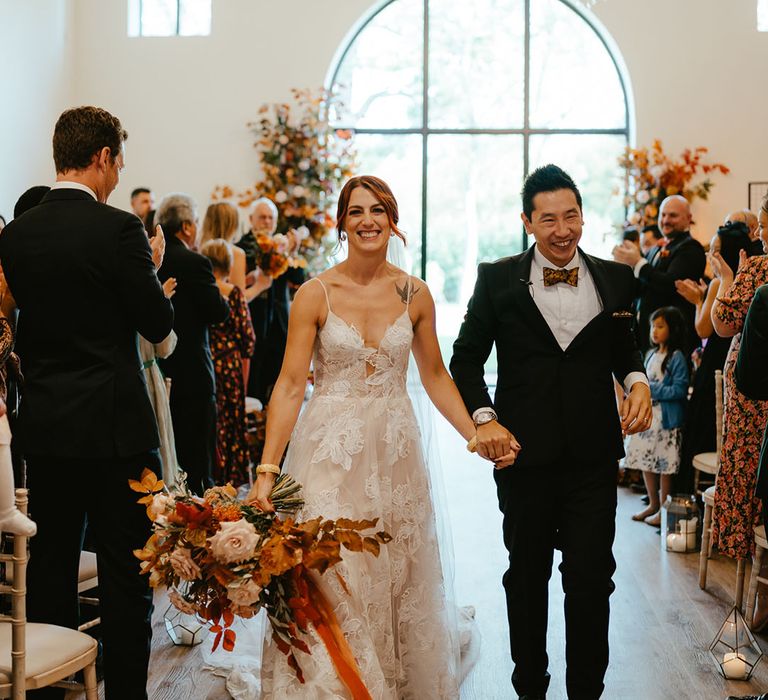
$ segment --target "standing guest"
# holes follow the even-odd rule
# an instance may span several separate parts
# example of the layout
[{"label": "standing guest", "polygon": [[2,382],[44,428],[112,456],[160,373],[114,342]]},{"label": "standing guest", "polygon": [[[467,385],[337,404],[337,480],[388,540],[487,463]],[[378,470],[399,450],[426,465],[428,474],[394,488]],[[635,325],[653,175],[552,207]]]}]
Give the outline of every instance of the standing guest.
[{"label": "standing guest", "polygon": [[138,187],[132,191],[130,200],[133,213],[141,219],[147,231],[150,233],[153,227],[154,209],[154,197],[150,189],[143,187]]},{"label": "standing guest", "polygon": [[166,258],[159,278],[164,282],[170,278],[176,278],[178,285],[172,301],[175,314],[173,329],[178,339],[176,348],[170,357],[157,361],[163,373],[172,380],[170,404],[178,461],[181,469],[187,473],[189,489],[199,494],[213,485],[212,472],[215,460],[216,420],[215,380],[209,344],[209,326],[227,319],[229,306],[220,294],[208,259],[196,252],[199,238],[197,209],[193,200],[186,194],[169,194],[162,200],[157,212],[157,223],[162,227],[167,245]]},{"label": "standing guest", "polygon": [[[715,547],[723,554],[735,559],[745,559],[751,556],[754,527],[761,524],[761,503],[755,492],[760,449],[763,433],[768,421],[768,401],[752,400],[739,391],[735,382],[735,367],[741,342],[741,333],[746,315],[757,288],[768,282],[768,255],[749,257],[742,250],[737,274],[725,261],[720,252],[710,256],[710,263],[719,280],[719,290],[712,309],[713,328],[720,336],[732,338],[724,373],[724,396],[723,439],[713,515],[712,541]],[[760,213],[760,228],[764,249],[768,252],[768,197],[763,200]],[[755,615],[756,620],[768,620],[768,607],[759,597]]]},{"label": "standing guest", "polygon": [[640,251],[640,235],[636,228],[631,227],[624,230],[622,236],[622,241],[628,241],[636,246]]},{"label": "standing guest", "polygon": [[0,216],[0,232],[3,230],[7,223],[5,219],[1,214]]},{"label": "standing guest", "polygon": [[14,218],[17,218],[25,212],[40,203],[45,195],[51,190],[50,186],[32,186],[22,194],[17,201],[14,207]]},{"label": "standing guest", "polygon": [[[146,515],[136,504],[136,494],[128,487],[128,479],[139,479],[145,467],[159,473],[158,436],[137,347],[137,333],[159,343],[172,330],[173,308],[155,274],[165,250],[162,236],[150,242],[136,216],[105,204],[123,170],[125,132],[117,118],[100,108],[82,107],[65,111],[56,122],[52,146],[58,181],[41,202],[7,227],[0,238],[0,257],[9,286],[20,311],[18,349],[24,363],[25,388],[15,435],[27,461],[31,512],[38,525],[38,535],[30,540],[27,601],[29,620],[76,628],[78,624],[78,566],[86,518],[94,538],[98,559],[106,698],[132,700],[145,698],[151,634],[152,597],[147,577],[140,574],[132,551],[143,546],[151,531]],[[38,697],[63,697],[64,690],[46,689]]]},{"label": "standing guest", "polygon": [[704,250],[700,243],[691,237],[689,229],[692,221],[690,207],[686,199],[678,194],[663,199],[659,215],[660,228],[665,237],[663,243],[650,252],[647,259],[630,244],[625,243],[613,249],[613,259],[631,266],[637,279],[638,313],[638,343],[643,350],[649,349],[648,327],[651,314],[657,309],[666,306],[675,306],[680,309],[686,319],[687,337],[685,352],[689,355],[698,344],[698,338],[695,331],[693,305],[676,293],[675,281],[683,279],[697,280],[703,276],[706,262]]},{"label": "standing guest", "polygon": [[672,478],[679,468],[682,434],[689,380],[688,362],[681,349],[684,345],[686,337],[685,321],[677,307],[663,307],[652,313],[650,335],[652,349],[646,357],[645,366],[650,383],[653,417],[651,429],[630,436],[627,441],[625,465],[629,468],[642,470],[649,502],[647,508],[631,517],[634,521],[643,521],[654,527],[660,526],[660,507],[671,490]]},{"label": "standing guest", "polygon": [[759,221],[757,216],[747,208],[729,213],[724,221],[724,225],[740,223],[745,226],[751,241],[751,245],[748,251],[748,255],[759,255],[763,254],[762,243],[759,232]]},{"label": "standing guest", "polygon": [[658,248],[663,237],[663,236],[657,224],[649,224],[644,227],[640,236],[640,248],[643,255],[647,260],[648,257],[654,249]]},{"label": "standing guest", "polygon": [[[683,435],[680,469],[674,480],[676,492],[692,493],[694,489],[693,457],[697,454],[716,451],[716,425],[715,370],[723,370],[732,339],[721,337],[714,332],[711,315],[711,309],[719,289],[720,280],[715,277],[707,283],[703,280],[679,280],[675,282],[678,292],[696,307],[695,326],[702,347],[694,353],[698,365],[693,378],[692,391],[690,395]],[[722,225],[710,242],[710,254],[720,253],[731,269],[737,269],[741,250],[749,251],[751,247],[749,235],[744,225],[739,223]]]},{"label": "standing guest", "polygon": [[[208,206],[202,225],[202,245],[214,239],[222,239],[228,243],[233,243],[239,228],[239,214],[237,210],[232,204],[225,202],[218,202]],[[242,293],[246,294],[246,254],[242,248],[235,246],[230,248],[234,260],[229,278],[229,282],[239,287]]]},{"label": "standing guest", "polygon": [[226,321],[210,326],[210,342],[216,379],[217,424],[216,463],[213,476],[216,483],[221,485],[230,482],[237,486],[249,481],[249,456],[246,440],[245,393],[242,364],[253,354],[255,337],[247,305],[241,289],[228,281],[233,259],[232,247],[222,239],[213,239],[203,245],[201,252],[210,260],[216,282],[222,297],[229,304],[229,315]]},{"label": "standing guest", "polygon": [[[290,285],[300,285],[304,280],[304,271],[299,268],[292,268],[272,281],[261,273],[257,274],[253,285],[245,291],[256,336],[256,346],[251,362],[248,386],[248,395],[257,398],[266,406],[279,374],[286,346],[290,301]],[[278,211],[274,203],[265,197],[253,202],[250,218],[252,229],[236,244],[246,252],[247,273],[257,272],[256,233],[263,233],[271,236],[277,231]]]},{"label": "standing guest", "polygon": [[[650,428],[651,404],[648,383],[632,330],[634,281],[628,267],[586,255],[578,247],[583,225],[581,194],[572,179],[556,165],[548,165],[531,172],[522,187],[523,225],[536,242],[526,253],[479,265],[477,282],[450,361],[452,374],[477,427],[478,453],[504,467],[510,463],[505,454],[513,433],[520,446],[513,467],[494,471],[510,567],[504,575],[515,691],[529,700],[543,700],[549,683],[547,650],[548,588],[555,547],[562,551],[562,583],[565,594],[567,697],[594,700],[600,697],[608,661],[609,598],[614,589],[615,560],[611,551],[615,532],[617,462],[624,455],[622,436]],[[498,357],[498,384],[493,403],[485,381],[484,366],[495,343]],[[614,377],[623,384],[626,393],[617,412]]]}]

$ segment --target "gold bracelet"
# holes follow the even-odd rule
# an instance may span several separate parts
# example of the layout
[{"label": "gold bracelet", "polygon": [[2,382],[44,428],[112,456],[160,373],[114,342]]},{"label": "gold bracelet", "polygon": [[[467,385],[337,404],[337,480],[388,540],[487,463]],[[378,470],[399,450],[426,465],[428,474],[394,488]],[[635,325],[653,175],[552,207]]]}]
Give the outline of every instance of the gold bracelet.
[{"label": "gold bracelet", "polygon": [[257,466],[256,470],[256,474],[270,473],[274,474],[279,475],[281,471],[280,467],[278,465],[266,463],[262,463]]},{"label": "gold bracelet", "polygon": [[471,453],[472,453],[476,452],[477,442],[477,437],[476,435],[471,438],[467,444],[467,450]]}]

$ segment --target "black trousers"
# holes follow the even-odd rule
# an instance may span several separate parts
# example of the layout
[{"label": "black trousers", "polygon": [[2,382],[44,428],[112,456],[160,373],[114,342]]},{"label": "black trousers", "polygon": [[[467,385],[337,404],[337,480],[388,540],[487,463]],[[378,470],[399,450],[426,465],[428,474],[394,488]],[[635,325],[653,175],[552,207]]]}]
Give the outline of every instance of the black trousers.
[{"label": "black trousers", "polygon": [[248,395],[257,398],[265,405],[269,402],[273,388],[279,376],[286,348],[287,337],[286,332],[277,321],[273,320],[263,341],[257,343],[253,354],[249,372]]},{"label": "black trousers", "polygon": [[608,663],[609,598],[615,587],[612,581],[615,565],[612,550],[615,531],[617,465],[615,461],[603,464],[579,464],[564,459],[559,464],[508,468],[494,472],[500,508],[503,514],[503,530],[505,545],[509,553],[509,567],[503,577],[507,603],[511,654],[514,665],[512,684],[519,695],[545,693],[549,683],[546,637],[548,618],[548,588],[555,548],[562,551],[561,574],[565,600],[566,651],[566,684],[569,700],[597,700],[603,691],[603,679]]},{"label": "black trousers", "polygon": [[[146,575],[141,575],[133,550],[142,548],[152,531],[144,506],[136,503],[141,495],[129,489],[128,479],[139,479],[143,469],[148,468],[161,475],[159,452],[155,450],[131,457],[99,460],[27,456],[30,497],[30,515],[38,525],[38,534],[30,540],[30,561],[28,571],[28,620],[74,628],[78,626],[79,611],[77,590],[79,558],[87,520],[97,554],[106,697],[110,700],[145,700],[151,636],[152,595]],[[64,690],[46,689],[29,694],[30,698],[64,698]]]},{"label": "black trousers", "polygon": [[215,461],[216,439],[216,403],[215,396],[186,396],[172,390],[170,396],[170,406],[177,458],[180,467],[187,475],[187,483],[190,490],[201,496],[205,490],[213,486],[213,468]]}]

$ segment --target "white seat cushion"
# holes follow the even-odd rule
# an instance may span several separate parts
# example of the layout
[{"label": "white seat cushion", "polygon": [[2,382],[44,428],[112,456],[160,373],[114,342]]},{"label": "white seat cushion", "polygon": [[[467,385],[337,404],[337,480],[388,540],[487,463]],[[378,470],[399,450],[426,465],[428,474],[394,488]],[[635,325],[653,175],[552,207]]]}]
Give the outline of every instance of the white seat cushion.
[{"label": "white seat cushion", "polygon": [[709,452],[705,453],[701,453],[694,456],[692,460],[693,466],[698,470],[710,474],[717,474],[719,466],[718,463],[718,455],[714,452]]},{"label": "white seat cushion", "polygon": [[713,505],[714,501],[716,486],[714,485],[704,491],[703,495],[703,499],[705,503],[709,505]]},{"label": "white seat cushion", "polygon": [[78,581],[81,582],[96,578],[97,576],[97,558],[95,553],[88,551],[82,551],[80,557],[79,566]]},{"label": "white seat cushion", "polygon": [[[47,675],[54,669],[65,666],[91,653],[95,656],[97,649],[97,643],[95,639],[81,632],[52,625],[33,623],[26,623],[26,674],[28,679]],[[0,682],[10,683],[11,678],[11,632],[12,626],[10,622],[0,622]],[[54,682],[59,679],[54,679],[48,682]],[[81,668],[88,664],[81,664]]]}]

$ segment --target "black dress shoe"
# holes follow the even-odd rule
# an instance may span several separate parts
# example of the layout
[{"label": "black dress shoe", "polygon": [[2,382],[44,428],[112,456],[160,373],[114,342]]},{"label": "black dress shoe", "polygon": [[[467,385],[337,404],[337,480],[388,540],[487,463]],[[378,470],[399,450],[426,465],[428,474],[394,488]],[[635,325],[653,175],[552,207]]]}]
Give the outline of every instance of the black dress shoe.
[{"label": "black dress shoe", "polygon": [[726,700],[768,700],[768,693],[764,694],[756,695],[734,696],[729,696]]},{"label": "black dress shoe", "polygon": [[520,696],[519,695],[519,700],[546,700],[546,696],[543,694],[537,694],[535,695],[528,694]]}]

